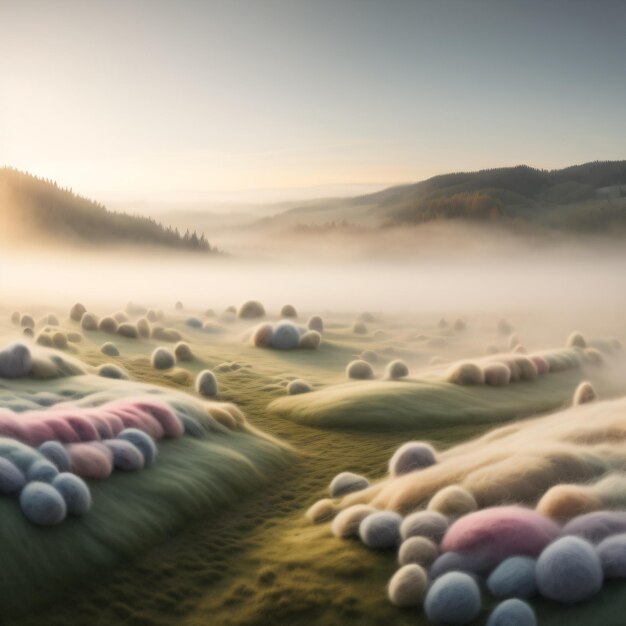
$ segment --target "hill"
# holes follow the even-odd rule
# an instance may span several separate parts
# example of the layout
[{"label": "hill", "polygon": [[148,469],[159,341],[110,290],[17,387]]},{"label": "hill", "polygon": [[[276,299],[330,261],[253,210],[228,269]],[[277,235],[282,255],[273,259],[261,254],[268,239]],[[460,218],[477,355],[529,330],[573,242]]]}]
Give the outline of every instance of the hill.
[{"label": "hill", "polygon": [[345,228],[346,224],[378,227],[425,223],[436,220],[461,219],[488,221],[507,219],[528,222],[538,226],[565,230],[605,232],[626,228],[626,161],[600,161],[554,170],[537,169],[524,165],[471,172],[463,172],[440,175],[418,183],[391,187],[378,192],[347,199],[325,200],[305,204],[263,221],[265,225]]},{"label": "hill", "polygon": [[204,234],[188,231],[181,235],[178,228],[166,227],[152,218],[111,211],[101,204],[76,194],[72,190],[59,187],[56,183],[10,168],[0,168],[0,238],[6,243],[17,240],[22,244],[28,241],[64,244],[71,243],[86,245],[129,245],[154,246],[209,253],[217,252],[216,248],[211,247]]}]

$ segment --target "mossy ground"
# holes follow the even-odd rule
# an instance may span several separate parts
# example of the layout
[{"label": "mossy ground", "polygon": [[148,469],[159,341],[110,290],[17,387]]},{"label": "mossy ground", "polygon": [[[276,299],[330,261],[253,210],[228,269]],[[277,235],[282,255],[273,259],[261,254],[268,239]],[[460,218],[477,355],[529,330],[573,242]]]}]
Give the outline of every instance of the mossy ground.
[{"label": "mossy ground", "polygon": [[[138,558],[68,591],[53,603],[9,623],[18,625],[119,624],[150,625],[221,625],[274,626],[414,624],[428,623],[420,610],[396,610],[386,601],[385,586],[395,567],[394,555],[369,551],[356,542],[334,540],[327,525],[313,527],[302,517],[308,506],[323,495],[334,474],[348,469],[375,479],[383,474],[392,451],[401,443],[412,438],[426,439],[441,449],[485,432],[491,425],[475,424],[409,429],[402,432],[366,432],[317,429],[295,423],[267,412],[269,402],[284,395],[284,382],[290,377],[303,377],[319,387],[342,380],[345,364],[360,350],[371,348],[382,351],[387,347],[369,337],[351,337],[347,331],[331,329],[332,342],[316,352],[281,353],[247,347],[231,331],[229,339],[216,339],[196,331],[184,331],[198,359],[173,372],[157,372],[149,366],[148,356],[157,342],[115,339],[123,355],[118,358],[103,357],[97,349],[107,336],[91,332],[77,348],[80,357],[93,365],[109,360],[123,365],[133,378],[191,391],[196,371],[233,360],[247,367],[218,374],[220,399],[237,402],[253,425],[292,444],[300,453],[297,461],[272,484],[221,513],[195,523]],[[624,585],[610,584],[594,602],[570,610],[545,602],[536,602],[541,624],[564,624],[618,626],[626,613]],[[400,346],[410,324],[384,328]],[[412,350],[413,363],[427,363],[432,351]],[[454,358],[472,354],[469,348],[457,348]],[[477,623],[485,623],[486,608]]]}]

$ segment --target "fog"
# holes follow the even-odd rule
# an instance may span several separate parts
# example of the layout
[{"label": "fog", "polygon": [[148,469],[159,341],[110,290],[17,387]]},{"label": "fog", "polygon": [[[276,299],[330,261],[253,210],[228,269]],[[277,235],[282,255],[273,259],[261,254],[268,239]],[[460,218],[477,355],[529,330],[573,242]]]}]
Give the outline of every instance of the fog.
[{"label": "fog", "polygon": [[253,298],[262,301],[271,312],[289,301],[302,311],[363,311],[455,313],[460,314],[482,311],[552,311],[574,322],[581,314],[621,312],[626,304],[626,251],[610,239],[571,240],[561,235],[553,237],[516,236],[509,233],[453,225],[373,234],[333,232],[330,236],[283,234],[239,236],[239,253],[221,256],[135,249],[100,249],[96,251],[76,248],[3,251],[0,255],[0,296],[5,306],[66,306],[79,299],[93,306],[121,307],[130,300],[168,309],[179,299],[190,309],[221,308]]}]

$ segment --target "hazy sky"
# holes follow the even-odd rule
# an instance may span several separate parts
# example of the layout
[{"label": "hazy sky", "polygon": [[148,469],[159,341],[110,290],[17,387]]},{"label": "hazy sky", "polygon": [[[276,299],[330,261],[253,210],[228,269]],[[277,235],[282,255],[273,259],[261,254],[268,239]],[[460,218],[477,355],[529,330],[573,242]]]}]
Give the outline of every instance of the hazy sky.
[{"label": "hazy sky", "polygon": [[315,195],[421,179],[439,172],[523,163],[550,168],[589,160],[626,158],[626,0],[477,0],[244,0],[202,1],[122,0],[0,0],[0,162],[52,178],[98,200],[196,201],[266,199]]}]

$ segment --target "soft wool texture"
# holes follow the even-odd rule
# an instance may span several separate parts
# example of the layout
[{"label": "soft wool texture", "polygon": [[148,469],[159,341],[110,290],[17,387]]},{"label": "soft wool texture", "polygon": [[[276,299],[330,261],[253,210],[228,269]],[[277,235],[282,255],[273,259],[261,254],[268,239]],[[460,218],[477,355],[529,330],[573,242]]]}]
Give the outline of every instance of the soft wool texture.
[{"label": "soft wool texture", "polygon": [[118,326],[117,333],[122,336],[128,338],[139,338],[139,333],[136,325],[130,322],[123,322]]},{"label": "soft wool texture", "polygon": [[353,360],[348,365],[346,369],[346,374],[349,379],[361,380],[374,379],[374,374],[373,369],[369,363],[363,360]]},{"label": "soft wool texture", "polygon": [[406,377],[409,375],[409,371],[408,367],[404,361],[400,360],[392,360],[386,367],[385,371],[384,378],[388,380],[398,380]]},{"label": "soft wool texture", "polygon": [[193,353],[188,343],[184,342],[178,342],[174,348],[174,353],[175,357],[178,362],[187,362],[193,360]]},{"label": "soft wool texture", "polygon": [[501,598],[530,598],[536,595],[537,591],[537,587],[535,574],[536,562],[534,558],[522,556],[512,556],[501,562],[493,571],[487,580],[487,586],[492,595]]},{"label": "soft wool texture", "polygon": [[404,608],[420,606],[425,595],[428,584],[428,577],[424,569],[420,566],[416,564],[407,564],[398,569],[389,582],[387,591],[389,600],[393,605]]},{"label": "soft wool texture", "polygon": [[247,301],[240,307],[237,313],[238,317],[242,319],[252,319],[261,317],[265,316],[265,310],[263,306],[260,302],[256,301]]},{"label": "soft wool texture", "polygon": [[31,372],[32,366],[32,358],[30,350],[27,346],[21,343],[16,343],[7,347],[0,351],[0,377],[5,378],[21,378],[26,376]]},{"label": "soft wool texture", "polygon": [[462,363],[456,366],[448,373],[447,380],[448,382],[461,385],[479,385],[485,382],[483,370],[477,364],[466,362],[468,363]]},{"label": "soft wool texture", "polygon": [[218,392],[218,385],[216,377],[211,370],[203,370],[197,375],[195,384],[196,390],[201,396],[208,397],[215,397]]},{"label": "soft wool texture", "polygon": [[280,314],[281,318],[297,318],[297,312],[294,306],[290,305],[291,304],[287,304],[282,307]]},{"label": "soft wool texture", "polygon": [[322,319],[319,315],[314,315],[308,320],[307,325],[308,329],[316,331],[319,333],[323,333],[324,328],[324,324]]},{"label": "soft wool texture", "polygon": [[475,511],[478,507],[476,501],[470,492],[458,485],[451,485],[438,491],[431,499],[428,504],[427,509],[450,517],[458,517]]},{"label": "soft wool texture", "polygon": [[330,484],[329,489],[330,497],[335,498],[340,497],[349,493],[359,491],[368,487],[370,482],[365,477],[349,472],[342,472],[334,477]]},{"label": "soft wool texture", "polygon": [[101,318],[99,322],[98,327],[101,332],[111,333],[112,334],[117,332],[118,326],[118,322],[114,317],[110,316],[106,316]]},{"label": "soft wool texture", "polygon": [[304,393],[312,392],[312,386],[306,381],[302,379],[295,379],[288,384],[286,390],[288,395],[296,395]]},{"label": "soft wool texture", "polygon": [[593,543],[598,543],[607,537],[622,533],[626,533],[626,512],[618,511],[598,511],[576,517],[565,524],[562,530],[562,535],[574,535],[585,539]]},{"label": "soft wool texture", "polygon": [[626,578],[626,533],[612,536],[605,538],[597,547],[597,552],[601,562],[605,578]]},{"label": "soft wool texture", "polygon": [[23,473],[13,462],[6,458],[0,457],[0,494],[13,495],[18,493],[22,490],[26,483],[26,479]]},{"label": "soft wool texture", "polygon": [[412,563],[418,564],[423,567],[429,567],[436,559],[439,555],[439,551],[436,545],[431,540],[424,537],[410,537],[403,541],[398,552],[398,561],[399,565],[406,565]]},{"label": "soft wool texture", "polygon": [[420,511],[408,515],[403,521],[401,527],[401,537],[405,540],[411,537],[423,537],[431,540],[436,544],[440,543],[448,528],[449,524],[448,519],[440,513],[429,511]]},{"label": "soft wool texture", "polygon": [[313,504],[304,515],[314,524],[318,524],[332,519],[338,510],[333,500],[329,498],[324,498]]},{"label": "soft wool texture", "polygon": [[121,439],[107,439],[102,442],[111,452],[113,457],[113,464],[115,469],[126,471],[135,471],[143,469],[145,462],[143,455],[139,448],[129,441]]},{"label": "soft wool texture", "polygon": [[68,513],[75,515],[84,515],[90,510],[92,501],[90,491],[84,481],[74,474],[65,472],[57,475],[52,482],[52,486],[56,488],[63,498],[65,502]]},{"label": "soft wool texture", "polygon": [[499,604],[492,612],[487,622],[486,626],[537,626],[537,620],[534,611],[530,605],[518,599],[509,599]]},{"label": "soft wool texture", "polygon": [[586,341],[583,336],[579,331],[571,333],[566,342],[566,347],[575,347],[584,349],[587,345]]},{"label": "soft wool texture", "polygon": [[119,356],[120,354],[119,350],[115,344],[111,342],[106,342],[101,346],[100,351],[107,356]]},{"label": "soft wool texture", "polygon": [[389,461],[389,474],[392,476],[398,476],[434,465],[437,461],[435,452],[432,446],[424,442],[418,441],[411,441],[405,443],[396,450]]},{"label": "soft wool texture", "polygon": [[70,460],[66,450],[58,441],[47,441],[40,445],[38,450],[41,454],[55,465],[60,472],[65,472],[69,471],[70,465]]},{"label": "soft wool texture", "polygon": [[69,314],[70,318],[74,321],[79,322],[86,311],[86,309],[84,305],[80,303],[75,303],[72,307]]},{"label": "soft wool texture", "polygon": [[402,517],[396,513],[388,511],[378,511],[367,516],[359,525],[359,535],[363,543],[369,547],[379,549],[387,549],[397,547],[400,542],[400,526],[402,521]]},{"label": "soft wool texture", "polygon": [[376,512],[375,508],[371,506],[363,504],[358,504],[347,508],[339,512],[334,519],[331,526],[331,531],[336,537],[344,539],[358,536],[359,532],[359,528],[362,521],[371,514]]},{"label": "soft wool texture", "polygon": [[504,363],[498,362],[492,362],[494,363],[489,363],[483,366],[483,373],[485,384],[493,386],[503,386],[509,384],[511,380],[511,370]]},{"label": "soft wool texture", "polygon": [[263,323],[257,327],[254,331],[252,338],[252,342],[254,346],[259,347],[270,347],[272,342],[273,332],[273,325],[269,323]]},{"label": "soft wool texture", "polygon": [[151,356],[151,360],[152,366],[156,369],[163,370],[172,368],[175,364],[175,358],[172,352],[166,348],[162,347],[157,347],[153,352]]},{"label": "soft wool texture", "polygon": [[30,482],[22,491],[20,495],[20,505],[24,514],[28,520],[36,524],[41,525],[48,526],[60,524],[66,518],[67,508],[65,502],[62,496],[56,488],[46,483],[40,482]]},{"label": "soft wool texture", "polygon": [[94,480],[103,480],[109,477],[113,470],[113,460],[112,453],[98,442],[91,442],[87,443],[82,443],[68,444],[67,448],[70,460],[71,471],[83,478]]},{"label": "soft wool texture", "polygon": [[428,591],[424,604],[424,609],[429,620],[437,624],[445,624],[453,626],[461,626],[471,622],[480,614],[481,604],[480,590],[475,580],[467,574],[459,572],[451,572],[440,577],[433,583]]},{"label": "soft wool texture", "polygon": [[111,363],[101,365],[98,369],[98,375],[102,377],[121,380],[129,380],[129,375],[125,370],[119,366]]},{"label": "soft wool texture", "polygon": [[574,406],[587,403],[592,402],[598,399],[598,395],[592,385],[586,381],[582,381],[578,386],[575,391],[572,402]]},{"label": "soft wool texture", "polygon": [[545,597],[564,604],[573,604],[590,599],[601,590],[603,582],[603,573],[601,561],[592,545],[586,541],[577,537],[563,537],[550,545],[544,550],[537,561],[536,570],[537,585],[540,593]]},{"label": "soft wool texture", "polygon": [[299,348],[304,349],[314,350],[318,349],[321,344],[321,334],[316,331],[310,330],[305,332],[304,332],[300,338],[298,346]]},{"label": "soft wool texture", "polygon": [[33,463],[27,471],[26,476],[29,481],[51,482],[57,476],[59,472],[56,466],[46,459],[39,459]]},{"label": "soft wool texture", "polygon": [[90,331],[94,331],[98,329],[98,319],[93,313],[85,312],[81,319],[81,326],[83,330]]},{"label": "soft wool texture", "polygon": [[514,506],[504,506],[485,509],[465,516],[451,525],[442,542],[442,551],[453,551],[472,556],[480,556],[484,561],[484,568],[488,571],[496,566],[508,557],[517,555],[536,556],[551,542],[560,535],[560,527],[552,521],[530,509]]},{"label": "soft wool texture", "polygon": [[130,442],[140,450],[144,458],[145,465],[149,466],[153,464],[157,455],[157,448],[155,443],[152,438],[143,431],[133,428],[127,428],[117,435],[119,439]]},{"label": "soft wool texture", "polygon": [[288,321],[282,321],[274,326],[273,333],[271,340],[271,346],[276,349],[281,350],[290,350],[298,347],[300,339],[300,334],[298,328],[292,323]]}]

